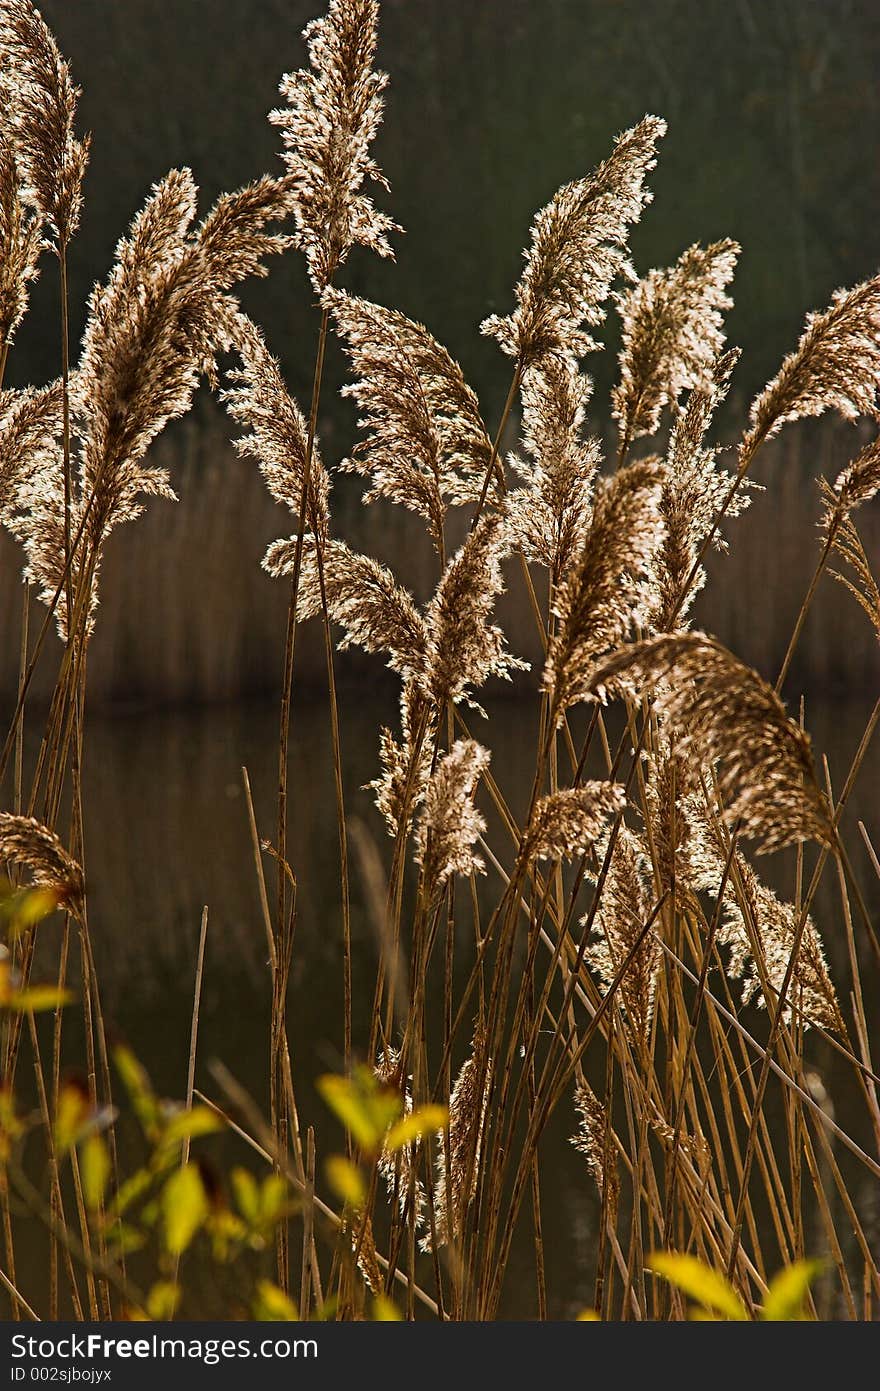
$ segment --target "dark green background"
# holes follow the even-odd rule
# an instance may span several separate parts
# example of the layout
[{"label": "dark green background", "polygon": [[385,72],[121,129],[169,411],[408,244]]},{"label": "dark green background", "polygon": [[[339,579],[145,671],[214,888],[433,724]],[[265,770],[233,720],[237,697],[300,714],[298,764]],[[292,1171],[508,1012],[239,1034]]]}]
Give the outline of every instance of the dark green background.
[{"label": "dark green background", "polygon": [[[391,75],[386,122],[377,150],[393,188],[382,204],[405,226],[396,267],[356,252],[345,277],[347,285],[423,319],[452,349],[485,397],[488,419],[506,383],[506,365],[475,329],[486,312],[507,310],[532,215],[561,182],[587,171],[607,152],[614,134],[650,110],[666,117],[670,127],[652,183],[656,199],[632,240],[640,269],[670,261],[690,242],[731,235],[744,246],[730,336],[748,350],[736,381],[740,394],[760,387],[798,335],[805,309],[822,307],[835,287],[870,275],[878,267],[880,7],[870,0],[455,0],[384,0],[379,60]],[[84,89],[80,117],[95,136],[83,228],[73,253],[73,300],[77,329],[89,284],[106,273],[115,243],[154,180],[174,164],[190,164],[207,200],[265,171],[279,169],[277,133],[265,122],[281,72],[304,63],[301,28],[324,4],[319,0],[44,0],[43,10]],[[314,327],[300,258],[289,257],[246,296],[301,392],[310,380]],[[12,363],[18,380],[54,375],[56,350],[39,302],[48,310],[56,278],[46,274]],[[610,385],[610,364],[594,360],[600,389]]]}]

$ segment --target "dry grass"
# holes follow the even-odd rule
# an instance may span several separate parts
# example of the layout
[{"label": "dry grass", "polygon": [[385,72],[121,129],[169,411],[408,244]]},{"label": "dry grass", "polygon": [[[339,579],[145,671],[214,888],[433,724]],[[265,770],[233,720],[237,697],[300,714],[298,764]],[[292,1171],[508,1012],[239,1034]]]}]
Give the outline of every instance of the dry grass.
[{"label": "dry grass", "polygon": [[[375,70],[376,0],[334,0],[307,33],[310,66],[282,80],[285,173],[223,196],[200,224],[191,174],[175,170],[155,186],[91,301],[81,357],[71,365],[62,317],[59,385],[0,401],[0,512],[48,615],[30,614],[2,763],[14,768],[13,807],[0,824],[0,854],[66,900],[57,986],[79,946],[87,1104],[96,1115],[112,1101],[113,1078],[89,930],[83,768],[86,702],[156,688],[179,700],[282,682],[274,839],[263,841],[245,778],[255,874],[269,973],[268,1124],[226,1073],[222,1082],[260,1155],[307,1203],[302,1223],[281,1206],[271,1231],[276,1301],[308,1318],[331,1296],[339,1318],[359,1317],[395,1292],[405,1314],[492,1320],[501,1312],[517,1234],[531,1241],[535,1313],[555,1307],[544,1246],[545,1137],[555,1114],[569,1116],[599,1195],[594,1301],[602,1318],[679,1318],[684,1309],[652,1273],[651,1251],[685,1251],[727,1274],[747,1312],[756,1316],[778,1267],[819,1253],[830,1264],[824,1314],[872,1319],[880,1290],[868,1219],[849,1196],[853,1168],[879,1178],[880,1113],[863,976],[880,946],[844,841],[844,813],[880,718],[879,699],[839,787],[771,683],[823,647],[826,671],[873,672],[880,615],[869,530],[876,447],[832,427],[814,435],[839,482],[820,500],[782,429],[827,412],[872,427],[880,353],[880,278],[835,295],[755,402],[729,456],[713,443],[736,355],[726,351],[723,318],[737,247],[723,241],[639,280],[629,260],[628,231],[646,210],[663,121],[646,115],[591,175],[563,187],[535,217],[512,312],[482,325],[511,361],[511,385],[498,427],[488,430],[459,366],[424,326],[334,286],[356,246],[389,256],[395,225],[362,190],[385,182],[371,155],[387,79]],[[289,782],[291,711],[319,670],[326,687],[340,885],[322,913],[342,947],[341,1078],[323,1085],[349,1123],[346,1160],[315,1170],[326,1141],[301,1128],[287,1020],[300,900],[310,881],[290,825],[309,813]],[[75,137],[76,89],[42,22],[25,0],[0,0],[14,122],[3,124],[4,233],[18,268],[4,355],[34,267],[14,219],[25,208],[59,258],[63,299],[87,145]],[[8,1172],[51,1229],[49,1314],[58,1314],[63,1285],[79,1318],[144,1306],[104,1213],[122,1179],[112,1122],[102,1185],[59,1138],[64,1013],[57,1009],[48,1061],[30,1014],[8,1010],[3,1039],[4,1080],[11,1090],[24,1045],[33,1048],[51,1191],[42,1207],[10,1146]],[[349,830],[335,652],[355,645],[389,667],[400,690],[400,728],[377,733],[375,800],[391,834],[382,855],[379,820],[355,839],[379,949],[368,970],[352,956]],[[235,286],[293,247],[304,253],[318,302],[312,399],[294,403],[270,350],[234,300]],[[516,806],[480,703],[499,678],[516,678],[531,699],[529,798]],[[338,332],[351,359],[361,438],[346,461],[318,437],[329,334]],[[231,462],[216,419],[157,445],[164,427],[189,412],[202,377],[219,393],[293,534],[269,545],[261,577],[255,562],[277,530],[277,508],[255,490],[256,470]],[[591,439],[587,420],[604,416],[587,373],[614,287],[625,283],[616,438]],[[835,1051],[861,1103],[850,1132],[818,1098],[810,1061],[816,1036]],[[821,582],[830,557],[842,563],[866,635],[857,649],[837,615],[845,593]],[[46,730],[32,766],[21,744],[24,708],[43,691]],[[367,476],[367,521],[336,501],[337,471]],[[203,1178],[183,1158],[162,1199],[186,1186],[207,1225]],[[1,1189],[7,1280],[16,1317],[14,1205]],[[35,934],[17,931],[7,968],[27,991]],[[785,850],[785,894],[765,884],[757,855]],[[741,657],[691,626],[698,618],[732,641],[746,615]],[[843,976],[832,977],[822,933],[846,940]],[[837,903],[830,922],[813,912],[830,879]],[[163,1273],[180,1268],[166,1213]],[[316,618],[324,642],[305,648],[300,627]],[[368,1025],[356,1030],[354,999],[373,999]],[[221,385],[223,354],[238,362]]]}]

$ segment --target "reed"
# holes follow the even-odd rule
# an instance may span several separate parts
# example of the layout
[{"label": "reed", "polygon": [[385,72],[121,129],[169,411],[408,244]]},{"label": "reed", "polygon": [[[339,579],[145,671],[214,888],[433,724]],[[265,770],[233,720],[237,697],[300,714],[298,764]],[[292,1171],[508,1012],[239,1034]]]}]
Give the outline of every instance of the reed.
[{"label": "reed", "polygon": [[[628,234],[646,210],[664,122],[650,114],[619,137],[597,170],[561,188],[535,216],[511,313],[481,325],[513,365],[501,419],[488,424],[459,364],[425,325],[340,287],[359,247],[390,258],[396,225],[364,191],[386,183],[371,153],[389,79],[376,69],[377,0],[336,0],[305,32],[309,65],[281,79],[284,172],[223,195],[200,223],[192,173],[180,168],[156,183],[91,298],[79,360],[68,361],[66,255],[78,218],[87,144],[75,135],[76,88],[31,0],[0,0],[0,43],[9,90],[0,131],[0,351],[5,364],[44,242],[60,260],[64,309],[58,382],[0,394],[0,520],[24,553],[25,626],[3,764],[16,751],[21,804],[0,814],[10,945],[3,962],[3,1282],[16,1318],[36,1304],[18,1280],[13,1196],[51,1232],[50,1313],[171,1315],[194,1308],[184,1253],[201,1233],[218,1267],[237,1263],[259,1316],[499,1318],[524,1238],[538,1318],[566,1308],[544,1241],[548,1127],[564,1122],[599,1198],[590,1284],[600,1318],[682,1318],[687,1308],[661,1279],[692,1257],[718,1272],[719,1311],[751,1319],[785,1308],[773,1273],[795,1264],[807,1315],[872,1319],[880,1290],[869,1212],[850,1193],[854,1171],[880,1178],[880,1125],[867,974],[880,945],[847,845],[845,813],[880,719],[878,699],[839,789],[784,699],[820,646],[828,669],[877,675],[880,599],[875,573],[880,276],[834,295],[751,405],[738,438],[721,437],[744,412],[727,402],[739,355],[724,334],[739,246],[725,239],[638,276]],[[244,773],[249,835],[240,846],[240,877],[256,874],[260,912],[253,931],[268,952],[268,1121],[227,1071],[215,1068],[213,1097],[195,1090],[197,1024],[207,979],[204,908],[183,1110],[169,1119],[140,1064],[108,1041],[88,922],[83,755],[86,707],[124,691],[182,700],[276,687],[281,669],[274,838],[266,838]],[[310,799],[290,782],[290,746],[308,686],[318,683],[328,714],[340,891],[319,907],[342,964],[341,1075],[321,1078],[318,1090],[346,1125],[345,1153],[302,1118],[287,1017],[309,866],[297,860]],[[340,707],[383,662],[399,696],[399,727],[376,732],[373,823],[353,833],[377,946],[366,970],[352,951],[347,752],[342,749]],[[311,399],[297,403],[261,330],[244,315],[234,292],[271,257],[302,252],[316,301]],[[20,1051],[31,1045],[50,1190],[47,1202],[27,1177],[13,1088]],[[516,800],[485,709],[506,680],[531,702],[520,724],[530,792]],[[335,334],[351,367],[357,439],[347,452],[322,425],[325,355]],[[270,1171],[231,1170],[232,1213],[190,1149],[222,1124]],[[64,1083],[70,1040],[61,1030],[70,931],[80,939],[86,1090]],[[613,302],[622,322],[617,382],[605,411],[585,367]],[[862,1110],[846,1130],[819,1096],[813,1058],[830,1048]],[[66,913],[53,994],[30,982],[38,920],[58,907]],[[126,1184],[116,1140],[114,1064],[150,1154]],[[827,414],[851,423],[806,427],[836,479],[807,494],[796,423]],[[213,404],[162,442],[165,427],[189,414],[203,379],[225,408],[234,441]],[[55,1011],[49,1086],[33,1014],[44,1004]],[[130,1241],[152,1252],[149,1287],[135,1286],[125,1263]],[[25,701],[46,721],[35,758],[22,759]],[[809,1293],[807,1256],[827,1261],[825,1293]],[[48,613],[32,647],[31,588]],[[137,591],[160,573],[147,615]],[[174,524],[158,508],[184,496]],[[293,530],[278,538],[279,506]]]}]

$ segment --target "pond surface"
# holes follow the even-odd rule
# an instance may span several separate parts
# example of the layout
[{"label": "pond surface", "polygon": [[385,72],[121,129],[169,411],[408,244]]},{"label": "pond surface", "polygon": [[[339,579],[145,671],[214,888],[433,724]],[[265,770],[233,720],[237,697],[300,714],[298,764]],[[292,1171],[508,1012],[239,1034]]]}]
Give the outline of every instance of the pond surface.
[{"label": "pond surface", "polygon": [[[201,1008],[197,1085],[218,1096],[208,1063],[219,1057],[265,1108],[269,972],[242,785],[242,765],[248,767],[260,834],[274,835],[278,714],[270,706],[145,715],[136,711],[91,723],[87,731],[85,792],[90,924],[107,1020],[141,1057],[162,1094],[179,1098],[185,1091],[195,963],[202,906],[209,905],[206,965]],[[316,1075],[341,1068],[342,1007],[336,816],[332,790],[328,719],[321,703],[295,709],[290,782],[291,860],[298,877],[298,911],[288,1019],[301,1119],[318,1123],[328,1153],[339,1139],[311,1085]],[[542,1167],[547,1276],[555,1317],[570,1316],[592,1301],[597,1193],[582,1161],[567,1141],[576,1123],[572,1108],[562,1106],[545,1137]],[[388,862],[390,847],[364,784],[378,771],[378,725],[397,721],[394,691],[365,689],[348,692],[342,702],[348,816],[362,819]],[[521,815],[531,787],[536,705],[529,699],[492,704],[489,725],[469,714],[472,732],[492,747],[492,767],[514,811]],[[869,752],[846,821],[850,851],[870,910],[876,919],[880,896],[855,824],[860,817],[880,844],[880,743]],[[841,706],[815,706],[809,722],[818,751],[827,751],[836,787],[841,785],[867,718],[870,698],[857,697]],[[357,862],[352,877],[355,1046],[368,1028],[377,951]],[[846,1065],[817,1039],[809,1053],[835,1105],[837,1120],[870,1147],[863,1106]],[[815,909],[842,1001],[848,996],[847,951],[831,877],[827,877]],[[504,1300],[507,1317],[532,1317],[536,1307],[530,1240],[526,1232],[514,1255]],[[838,1157],[853,1184],[853,1195],[880,1231],[877,1185],[844,1154]],[[21,1278],[35,1298],[45,1283],[45,1243],[37,1233],[19,1262]],[[43,928],[38,969],[51,978],[59,929],[54,920]],[[869,968],[863,981],[874,1019],[880,1021],[878,980]],[[786,869],[779,890],[791,896],[790,867],[764,862],[767,878]],[[77,1010],[65,1025],[71,1057],[77,1057]],[[223,1162],[247,1162],[246,1152],[235,1142]],[[459,948],[464,959],[472,942],[469,914]],[[750,1012],[746,1021],[760,1033],[761,1020]],[[497,890],[497,879],[485,883],[486,895]],[[204,1290],[204,1308],[211,1309],[211,1290]],[[272,861],[265,868],[273,893]]]}]

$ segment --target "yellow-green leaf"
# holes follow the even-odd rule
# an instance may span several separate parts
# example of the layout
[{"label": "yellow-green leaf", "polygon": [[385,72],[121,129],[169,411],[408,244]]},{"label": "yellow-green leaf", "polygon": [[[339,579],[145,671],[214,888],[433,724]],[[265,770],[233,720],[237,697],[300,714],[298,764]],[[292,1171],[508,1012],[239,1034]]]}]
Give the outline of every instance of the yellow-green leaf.
[{"label": "yellow-green leaf", "polygon": [[416,1109],[394,1124],[388,1132],[384,1144],[385,1151],[390,1154],[395,1152],[415,1140],[444,1129],[448,1123],[448,1111],[446,1107],[438,1105],[425,1105]]},{"label": "yellow-green leaf", "polygon": [[299,1317],[296,1305],[278,1286],[265,1279],[258,1282],[253,1305],[253,1317],[260,1321],[298,1321]]},{"label": "yellow-green leaf", "polygon": [[161,1280],[153,1284],[147,1296],[147,1311],[150,1319],[157,1321],[166,1321],[173,1318],[179,1305],[182,1291],[179,1285],[171,1281]]},{"label": "yellow-green leaf", "polygon": [[252,1225],[256,1225],[260,1217],[260,1192],[257,1182],[251,1172],[241,1167],[236,1167],[231,1174],[232,1187],[239,1210],[244,1218]]},{"label": "yellow-green leaf", "polygon": [[353,1163],[342,1156],[335,1155],[328,1158],[325,1165],[325,1170],[328,1182],[339,1199],[348,1206],[355,1208],[362,1207],[366,1199],[366,1189],[360,1169]]},{"label": "yellow-green leaf", "polygon": [[164,1127],[160,1143],[162,1150],[172,1149],[184,1142],[187,1138],[191,1140],[205,1135],[215,1133],[223,1129],[223,1122],[210,1107],[196,1106],[188,1110],[184,1110],[174,1114]]},{"label": "yellow-green leaf", "polygon": [[595,1309],[590,1308],[586,1308],[577,1315],[577,1321],[601,1321],[600,1316]]},{"label": "yellow-green leaf", "polygon": [[768,1321],[800,1321],[804,1319],[804,1304],[811,1285],[823,1266],[820,1260],[799,1260],[781,1270],[772,1280],[761,1311],[761,1318]]},{"label": "yellow-green leaf", "polygon": [[152,1088],[148,1074],[131,1050],[123,1045],[118,1045],[113,1052],[114,1060],[139,1121],[147,1134],[152,1137],[159,1127],[160,1117],[160,1108]]},{"label": "yellow-green leaf", "polygon": [[208,1214],[208,1201],[198,1167],[191,1162],[179,1169],[175,1170],[165,1184],[162,1194],[161,1205],[165,1245],[168,1252],[173,1255],[179,1255],[187,1248]]},{"label": "yellow-green leaf", "polygon": [[90,1105],[88,1094],[84,1087],[73,1081],[63,1085],[59,1093],[55,1116],[54,1133],[56,1150],[59,1156],[67,1154],[77,1140],[89,1117]]},{"label": "yellow-green leaf", "polygon": [[375,1296],[372,1302],[372,1321],[402,1321],[402,1315],[396,1304],[383,1292]]},{"label": "yellow-green leaf", "polygon": [[355,1069],[350,1077],[329,1074],[319,1078],[317,1086],[324,1100],[335,1113],[358,1144],[367,1152],[374,1153],[380,1149],[388,1128],[398,1119],[404,1106],[399,1094],[381,1084],[370,1069],[362,1066]]},{"label": "yellow-green leaf", "polygon": [[94,1212],[102,1205],[107,1183],[110,1175],[111,1163],[107,1147],[102,1137],[98,1134],[92,1133],[82,1143],[80,1149],[80,1163],[84,1197],[88,1208]]},{"label": "yellow-green leaf", "polygon": [[748,1319],[747,1311],[733,1288],[724,1276],[707,1266],[695,1257],[687,1254],[655,1252],[649,1256],[648,1266],[707,1310],[730,1320],[743,1321]]},{"label": "yellow-green leaf", "polygon": [[70,991],[50,985],[35,985],[24,989],[10,992],[7,1003],[10,1009],[20,1013],[33,1013],[54,1010],[72,1002],[73,996]]}]

